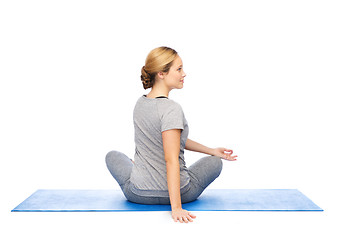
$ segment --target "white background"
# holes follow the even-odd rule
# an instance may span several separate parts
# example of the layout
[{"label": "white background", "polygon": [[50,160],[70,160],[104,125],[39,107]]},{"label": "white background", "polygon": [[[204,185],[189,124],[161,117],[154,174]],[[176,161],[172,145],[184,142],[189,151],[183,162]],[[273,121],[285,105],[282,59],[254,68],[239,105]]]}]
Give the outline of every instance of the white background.
[{"label": "white background", "polygon": [[[336,194],[336,120],[337,10],[335,1],[213,1],[68,1],[0,1],[0,93],[1,115],[0,122],[1,196],[0,201],[3,239],[106,239],[121,236],[130,238],[168,236],[185,238],[215,236],[234,239],[254,238],[267,239],[285,239],[305,238],[336,239],[337,234],[331,229],[337,221]],[[171,92],[170,97],[181,104],[190,126],[190,138],[211,147],[223,146],[232,149],[239,157],[237,162],[224,162],[223,174],[209,187],[214,188],[297,188],[326,211],[317,213],[196,212],[197,218],[193,224],[184,225],[172,222],[169,212],[123,213],[12,213],[9,212],[37,189],[102,189],[119,188],[104,165],[105,154],[112,149],[121,151],[132,157],[134,152],[132,113],[135,102],[144,92],[140,79],[140,70],[149,51],[158,46],[169,46],[177,50],[182,58],[186,75],[184,89]],[[188,166],[203,155],[186,152]]]}]

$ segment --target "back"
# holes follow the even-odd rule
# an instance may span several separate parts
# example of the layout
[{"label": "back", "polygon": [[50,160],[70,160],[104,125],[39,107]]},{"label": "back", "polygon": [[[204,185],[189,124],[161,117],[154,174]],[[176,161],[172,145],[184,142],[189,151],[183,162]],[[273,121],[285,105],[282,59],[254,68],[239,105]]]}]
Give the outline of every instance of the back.
[{"label": "back", "polygon": [[180,105],[172,100],[165,98],[160,98],[152,99],[142,96],[137,102],[134,109],[135,147],[136,145],[134,161],[135,161],[131,175],[130,180],[134,186],[133,191],[137,194],[143,196],[149,196],[168,197],[166,169],[166,164],[164,156],[162,137],[162,132],[171,129],[182,129],[181,136],[179,160],[180,167],[181,191],[183,192],[189,182],[189,177],[184,159],[184,149],[188,134],[188,125],[182,109]]}]

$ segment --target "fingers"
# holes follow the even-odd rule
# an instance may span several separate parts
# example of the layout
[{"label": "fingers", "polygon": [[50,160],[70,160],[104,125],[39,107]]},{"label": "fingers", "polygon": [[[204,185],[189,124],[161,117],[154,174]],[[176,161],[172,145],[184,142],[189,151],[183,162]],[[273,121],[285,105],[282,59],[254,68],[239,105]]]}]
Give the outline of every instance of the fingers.
[{"label": "fingers", "polygon": [[223,152],[227,152],[231,154],[233,153],[233,150],[225,148],[220,148]]},{"label": "fingers", "polygon": [[178,220],[182,223],[184,222],[187,223],[189,222],[187,217],[182,217]]},{"label": "fingers", "polygon": [[224,148],[226,153],[224,153],[225,158],[223,159],[231,161],[235,161],[238,159],[235,159],[239,156],[236,155],[232,156],[233,152],[233,150]]},{"label": "fingers", "polygon": [[189,215],[185,217],[183,217],[183,221],[186,223],[191,222],[193,222],[193,220],[191,216]]},{"label": "fingers", "polygon": [[225,152],[229,152],[231,155],[233,152],[233,150],[229,149],[225,149]]},{"label": "fingers", "polygon": [[237,159],[236,160],[237,156],[237,155],[233,156],[230,156],[228,160],[232,161],[236,161]]},{"label": "fingers", "polygon": [[182,223],[186,223],[193,222],[192,218],[188,216],[184,217],[178,217],[175,219],[173,220],[176,222],[180,221],[178,222]]},{"label": "fingers", "polygon": [[195,220],[196,216],[189,212],[188,211],[188,215],[187,218],[189,222],[193,222],[193,217]]},{"label": "fingers", "polygon": [[184,217],[179,217],[178,219],[180,223],[186,223],[193,222],[193,220],[191,216],[182,216]]},{"label": "fingers", "polygon": [[228,153],[229,154],[224,154],[224,159],[230,161],[235,161],[238,159],[235,159],[239,156],[236,155],[232,156],[232,155]]},{"label": "fingers", "polygon": [[174,222],[175,222],[186,223],[193,222],[193,219],[197,217],[196,216],[189,212],[185,210],[183,210],[180,214],[173,216],[172,215]]}]

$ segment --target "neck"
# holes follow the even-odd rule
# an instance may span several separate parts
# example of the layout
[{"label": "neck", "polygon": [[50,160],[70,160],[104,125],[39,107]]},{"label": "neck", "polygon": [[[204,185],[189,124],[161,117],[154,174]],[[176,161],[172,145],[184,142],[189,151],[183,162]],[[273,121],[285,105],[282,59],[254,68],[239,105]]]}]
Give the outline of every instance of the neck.
[{"label": "neck", "polygon": [[168,98],[169,96],[169,94],[170,90],[165,88],[154,85],[149,93],[148,95],[147,93],[147,97],[151,98],[155,98],[160,96],[164,96]]}]

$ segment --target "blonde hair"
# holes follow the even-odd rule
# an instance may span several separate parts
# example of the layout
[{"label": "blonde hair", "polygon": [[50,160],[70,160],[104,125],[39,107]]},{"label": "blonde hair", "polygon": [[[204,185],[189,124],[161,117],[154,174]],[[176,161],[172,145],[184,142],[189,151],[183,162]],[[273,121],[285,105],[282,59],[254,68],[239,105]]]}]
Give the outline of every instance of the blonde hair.
[{"label": "blonde hair", "polygon": [[145,64],[141,70],[141,79],[144,89],[150,88],[153,87],[157,73],[162,72],[168,72],[173,62],[177,56],[178,54],[174,49],[167,47],[160,47],[153,49],[148,55],[145,62]]}]

